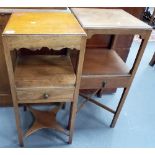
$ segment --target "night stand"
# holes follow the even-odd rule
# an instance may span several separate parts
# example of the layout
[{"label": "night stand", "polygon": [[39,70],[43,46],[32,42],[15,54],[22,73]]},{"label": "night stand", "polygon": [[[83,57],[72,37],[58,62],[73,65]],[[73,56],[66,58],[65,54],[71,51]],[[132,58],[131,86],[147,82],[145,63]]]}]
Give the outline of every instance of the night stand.
[{"label": "night stand", "polygon": [[[131,85],[139,65],[141,59],[148,41],[149,37],[151,33],[151,27],[146,24],[128,13],[120,9],[105,9],[83,8],[71,8],[71,10],[86,32],[89,40],[93,35],[100,34],[113,35],[112,45],[110,49],[87,49],[86,51],[83,69],[82,76],[81,85],[81,89],[98,89],[93,95],[100,90],[104,90],[106,88],[124,88],[121,98],[115,111],[114,110],[92,98],[92,96],[88,96],[83,93],[79,94],[87,100],[88,100],[100,107],[101,107],[114,114],[113,121],[112,119],[111,127],[114,127],[122,108],[129,91]],[[137,54],[131,70],[127,65],[120,57],[117,53],[113,48],[116,43],[117,34],[122,35],[137,35],[138,33],[140,40],[141,38],[141,43]],[[81,107],[84,105],[82,103]]]},{"label": "night stand", "polygon": [[[8,23],[3,33],[3,40],[4,50],[12,96],[14,108],[16,119],[16,126],[17,126],[19,142],[22,147],[23,143],[23,137],[22,128],[20,122],[19,108],[19,104],[22,105],[26,104],[35,117],[35,121],[30,129],[27,131],[26,136],[28,136],[34,132],[40,129],[45,128],[50,128],[55,129],[59,131],[65,132],[65,129],[62,128],[56,120],[56,114],[60,108],[58,107],[46,112],[33,109],[29,106],[31,103],[36,104],[42,104],[54,102],[71,102],[71,107],[68,132],[67,133],[69,137],[69,143],[72,143],[72,138],[74,126],[75,116],[76,112],[80,81],[82,70],[85,50],[86,34],[72,13],[66,12],[30,13],[22,13],[13,13],[10,18]],[[66,48],[71,49],[75,49],[79,52],[79,57],[76,71],[74,72],[70,58],[69,54],[65,55],[44,55],[26,56],[22,57],[18,52],[21,48],[25,48],[33,50],[40,49],[43,47],[47,47],[54,50],[60,50]],[[12,58],[14,52],[18,53]]]}]

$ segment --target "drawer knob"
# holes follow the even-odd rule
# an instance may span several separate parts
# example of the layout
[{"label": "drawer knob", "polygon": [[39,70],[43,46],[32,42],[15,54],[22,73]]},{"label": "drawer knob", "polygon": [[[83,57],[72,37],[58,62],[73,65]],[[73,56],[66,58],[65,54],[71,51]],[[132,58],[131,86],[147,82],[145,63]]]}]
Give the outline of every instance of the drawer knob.
[{"label": "drawer knob", "polygon": [[45,98],[43,99],[48,99],[49,95],[46,93],[44,93],[43,97]]}]

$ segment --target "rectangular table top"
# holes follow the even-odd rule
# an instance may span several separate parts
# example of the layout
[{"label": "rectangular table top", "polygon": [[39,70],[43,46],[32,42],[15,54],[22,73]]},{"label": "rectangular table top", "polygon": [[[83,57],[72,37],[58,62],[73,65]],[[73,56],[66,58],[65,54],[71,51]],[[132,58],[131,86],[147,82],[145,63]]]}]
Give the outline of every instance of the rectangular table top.
[{"label": "rectangular table top", "polygon": [[37,35],[41,34],[58,35],[86,35],[80,24],[79,24],[77,20],[72,13],[68,12],[35,12],[27,13],[22,12],[18,13],[13,13],[10,18],[3,33],[3,35],[27,35],[32,34]]},{"label": "rectangular table top", "polygon": [[151,29],[151,27],[145,23],[133,16],[125,11],[121,9],[103,9],[85,8],[71,8],[72,12],[74,13],[76,17],[79,21],[84,29],[109,29],[114,28],[119,29],[117,28],[126,29]]}]

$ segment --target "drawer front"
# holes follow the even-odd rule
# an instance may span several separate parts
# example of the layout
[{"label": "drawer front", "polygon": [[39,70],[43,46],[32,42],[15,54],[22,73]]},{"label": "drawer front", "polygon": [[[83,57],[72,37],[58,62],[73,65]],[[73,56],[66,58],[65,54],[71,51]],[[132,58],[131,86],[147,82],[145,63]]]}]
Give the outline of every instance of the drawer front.
[{"label": "drawer front", "polygon": [[128,84],[130,79],[130,76],[118,77],[93,77],[83,76],[81,80],[80,89],[97,89],[102,87],[105,82],[105,88],[123,88],[127,87]]},{"label": "drawer front", "polygon": [[7,23],[10,16],[10,14],[0,14],[0,24],[1,26],[5,26]]},{"label": "drawer front", "polygon": [[72,87],[70,88],[51,88],[45,89],[47,88],[41,88],[27,89],[17,90],[17,96],[18,102],[22,104],[23,103],[39,103],[56,102],[63,102],[72,101],[73,99],[74,88]]}]

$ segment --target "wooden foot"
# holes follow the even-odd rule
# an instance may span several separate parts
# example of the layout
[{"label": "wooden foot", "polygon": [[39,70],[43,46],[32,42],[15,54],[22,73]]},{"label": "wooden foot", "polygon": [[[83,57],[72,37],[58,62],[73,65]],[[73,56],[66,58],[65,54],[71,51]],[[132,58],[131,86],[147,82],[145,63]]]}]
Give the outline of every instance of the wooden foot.
[{"label": "wooden foot", "polygon": [[129,88],[124,88],[121,98],[118,105],[115,113],[112,121],[110,127],[113,128],[115,127],[117,120],[121,111],[123,106],[129,90]]},{"label": "wooden foot", "polygon": [[75,103],[71,102],[70,109],[70,114],[68,127],[69,133],[69,137],[68,144],[71,144],[72,142],[74,128],[74,124],[77,110],[77,105]]},{"label": "wooden foot", "polygon": [[101,89],[97,92],[96,96],[97,94],[97,97],[101,98],[103,94],[103,89]]},{"label": "wooden foot", "polygon": [[24,147],[24,144],[23,143],[18,145],[21,147]]},{"label": "wooden foot", "polygon": [[33,124],[30,129],[26,132],[25,137],[27,137],[34,133],[35,132],[41,129],[45,128],[49,128],[57,130],[66,134],[67,134],[64,128],[62,128],[60,124],[56,121],[56,115],[59,110],[59,108],[60,110],[62,106],[60,106],[55,108],[54,108],[50,111],[42,111],[34,109],[33,109],[29,107],[29,109],[32,113],[35,118],[35,120]]},{"label": "wooden foot", "polygon": [[72,139],[69,139],[68,144],[72,144]]},{"label": "wooden foot", "polygon": [[27,108],[24,104],[23,108],[24,112],[27,111]]},{"label": "wooden foot", "polygon": [[149,64],[150,66],[154,66],[155,62],[155,52]]},{"label": "wooden foot", "polygon": [[98,89],[100,90],[96,93],[97,97],[101,98],[103,94],[105,88],[106,82],[103,82],[102,85],[101,89]]},{"label": "wooden foot", "polygon": [[110,128],[114,128],[115,126],[116,125],[112,122],[110,125]]},{"label": "wooden foot", "polygon": [[63,104],[62,107],[63,111],[66,107],[66,102],[61,103]]}]

